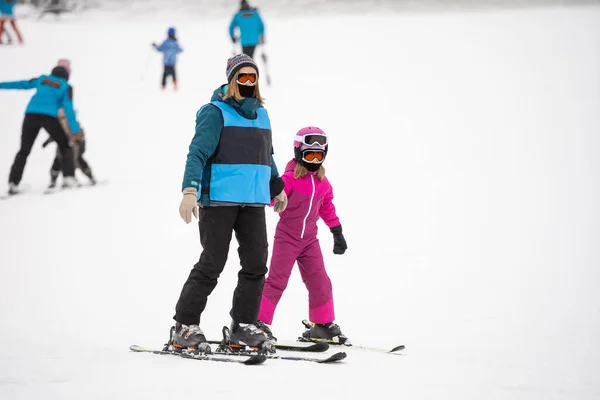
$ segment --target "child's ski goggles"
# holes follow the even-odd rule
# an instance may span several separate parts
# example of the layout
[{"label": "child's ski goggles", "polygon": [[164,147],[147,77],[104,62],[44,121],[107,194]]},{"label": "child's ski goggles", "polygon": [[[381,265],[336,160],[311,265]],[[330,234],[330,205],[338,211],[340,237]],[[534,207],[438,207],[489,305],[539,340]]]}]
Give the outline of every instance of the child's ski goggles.
[{"label": "child's ski goggles", "polygon": [[238,73],[237,78],[237,82],[245,85],[249,83],[252,85],[256,83],[257,79],[257,74],[255,73]]},{"label": "child's ski goggles", "polygon": [[324,146],[328,144],[328,140],[326,135],[322,134],[306,134],[308,135],[300,136],[296,135],[295,140],[304,144],[305,145],[311,146],[316,144],[322,146]]},{"label": "child's ski goggles", "polygon": [[302,154],[302,159],[307,162],[310,163],[321,163],[324,161],[325,155],[323,151],[317,151],[307,150],[309,151],[304,151]]}]

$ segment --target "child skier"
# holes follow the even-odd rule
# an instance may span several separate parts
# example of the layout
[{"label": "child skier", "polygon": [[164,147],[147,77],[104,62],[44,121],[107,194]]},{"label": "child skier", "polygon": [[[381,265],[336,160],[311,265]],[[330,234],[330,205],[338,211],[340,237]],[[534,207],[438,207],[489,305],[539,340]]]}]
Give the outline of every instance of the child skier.
[{"label": "child skier", "polygon": [[[77,137],[73,144],[73,151],[74,165],[75,169],[80,168],[83,173],[88,177],[91,185],[95,185],[96,181],[89,165],[83,157],[86,148],[85,137],[85,133],[83,129],[81,129],[81,135]],[[57,145],[56,155],[50,171],[51,181],[49,189],[55,188],[57,180],[61,172],[63,163],[62,160],[62,154],[59,147]],[[58,118],[65,133],[70,137],[71,133],[63,107],[58,112]],[[71,73],[71,64],[69,59],[60,59],[57,65],[66,69],[70,76]],[[51,136],[43,145],[43,148],[54,141]],[[73,90],[72,85],[69,85],[69,95],[72,102]]]},{"label": "child skier", "polygon": [[347,247],[333,202],[332,188],[326,177],[323,165],[328,149],[328,137],[321,129],[314,127],[305,127],[296,134],[294,144],[294,159],[289,162],[283,175],[288,202],[287,208],[281,214],[276,230],[269,273],[264,286],[257,326],[275,340],[269,326],[272,322],[276,307],[286,287],[295,262],[298,263],[301,275],[309,293],[309,318],[312,323],[303,336],[306,340],[326,340],[330,342],[344,344],[347,339],[342,333],[339,326],[335,322],[332,286],[326,271],[317,235],[317,221],[321,217],[334,235],[334,254],[344,254]]},{"label": "child skier", "polygon": [[16,24],[16,20],[14,16],[14,5],[16,4],[16,0],[0,0],[0,44],[2,44],[2,36],[5,31],[10,41],[10,37],[8,34],[8,30],[5,30],[5,23],[9,21],[18,38],[19,44],[23,44],[23,39],[21,34]]},{"label": "child skier", "polygon": [[168,38],[158,46],[154,43],[151,44],[156,50],[163,53],[163,57],[164,67],[162,79],[162,89],[164,90],[166,86],[167,77],[170,76],[172,77],[174,89],[177,90],[177,83],[176,70],[175,68],[177,59],[177,55],[183,51],[179,45],[175,36],[176,32],[175,27],[170,27],[168,30]]}]

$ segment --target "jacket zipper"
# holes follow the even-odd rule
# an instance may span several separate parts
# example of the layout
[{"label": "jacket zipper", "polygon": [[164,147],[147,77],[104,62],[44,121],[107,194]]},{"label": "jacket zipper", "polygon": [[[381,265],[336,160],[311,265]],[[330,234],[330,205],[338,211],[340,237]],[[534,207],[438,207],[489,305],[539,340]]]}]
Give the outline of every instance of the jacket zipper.
[{"label": "jacket zipper", "polygon": [[303,239],[305,231],[307,218],[308,218],[312,209],[312,205],[315,192],[315,188],[314,177],[315,176],[311,175],[312,191],[311,198],[310,196],[309,208],[307,213],[303,221],[303,225],[301,235],[301,239]]}]

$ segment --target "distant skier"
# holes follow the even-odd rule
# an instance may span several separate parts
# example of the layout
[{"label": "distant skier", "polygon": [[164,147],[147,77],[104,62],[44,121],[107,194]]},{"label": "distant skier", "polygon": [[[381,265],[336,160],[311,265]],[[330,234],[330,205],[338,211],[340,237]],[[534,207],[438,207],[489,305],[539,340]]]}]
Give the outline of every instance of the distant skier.
[{"label": "distant skier", "polygon": [[[73,144],[73,153],[75,169],[79,168],[89,180],[91,185],[96,185],[96,180],[93,175],[91,168],[88,163],[83,157],[86,149],[85,133],[82,127],[81,131],[81,135]],[[51,181],[49,188],[55,188],[56,186],[57,180],[62,170],[62,154],[59,146],[57,146],[55,159],[54,160],[50,171]],[[63,107],[59,111],[58,118],[64,131],[69,138],[71,133]],[[67,59],[60,59],[57,65],[63,67],[71,74],[71,62]],[[72,85],[69,85],[69,95],[72,102],[73,96],[73,90]],[[44,148],[49,144],[54,141],[51,136],[43,145]]]},{"label": "distant skier", "polygon": [[[23,90],[36,89],[36,93],[32,97],[27,107],[22,127],[21,146],[12,165],[9,178],[9,194],[18,194],[18,186],[22,178],[27,159],[40,130],[44,128],[56,142],[60,148],[63,161],[64,187],[76,187],[76,182],[74,176],[74,167],[72,147],[72,140],[77,141],[82,137],[81,130],[76,120],[73,104],[69,95],[69,86],[67,82],[69,78],[69,72],[63,67],[55,66],[50,75],[45,75],[26,81],[0,82],[0,89],[19,89]],[[63,108],[72,134],[70,139],[66,135],[58,119],[60,108]]]},{"label": "distant skier", "polygon": [[5,22],[10,22],[11,25],[17,36],[20,45],[23,43],[23,39],[21,33],[17,27],[16,23],[16,19],[14,15],[14,7],[16,3],[16,0],[0,0],[0,44],[3,44],[2,39],[3,34],[6,33],[9,38],[9,41],[11,41],[8,31],[5,27]]},{"label": "distant skier", "polygon": [[176,36],[176,31],[174,27],[170,27],[168,30],[168,37],[158,47],[156,43],[152,43],[152,45],[155,49],[163,54],[164,69],[162,79],[162,90],[166,88],[167,77],[171,76],[172,78],[174,89],[177,90],[177,80],[176,71],[177,55],[183,51],[178,42]]},{"label": "distant skier", "polygon": [[[242,47],[242,53],[243,53],[253,58],[256,47],[260,44],[264,44],[264,24],[260,15],[256,8],[251,8],[247,1],[248,0],[241,0],[240,9],[234,16],[230,24],[229,33],[231,39],[234,44],[239,40]],[[235,36],[235,32],[236,28],[239,29],[239,38]]]},{"label": "distant skier", "polygon": [[326,271],[317,233],[317,221],[321,218],[330,229],[334,239],[333,254],[344,254],[347,246],[333,202],[333,193],[331,185],[325,175],[324,161],[328,150],[328,137],[322,130],[316,127],[307,127],[302,129],[295,135],[294,146],[294,159],[288,162],[282,178],[285,184],[284,190],[288,197],[288,207],[280,215],[276,230],[269,273],[265,283],[257,326],[276,341],[269,326],[272,322],[276,307],[288,283],[294,264],[298,263],[300,273],[309,293],[309,318],[312,323],[303,336],[305,340],[325,340],[343,344],[347,339],[342,333],[340,327],[334,323],[335,318],[332,285]]}]

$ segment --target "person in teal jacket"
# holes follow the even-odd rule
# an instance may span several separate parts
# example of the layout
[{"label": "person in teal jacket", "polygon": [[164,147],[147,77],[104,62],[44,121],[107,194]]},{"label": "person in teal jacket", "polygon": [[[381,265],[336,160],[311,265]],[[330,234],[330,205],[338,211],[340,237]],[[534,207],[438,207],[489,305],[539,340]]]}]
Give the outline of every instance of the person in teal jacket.
[{"label": "person in teal jacket", "polygon": [[203,251],[184,285],[175,312],[176,325],[171,329],[170,345],[175,349],[191,348],[208,352],[206,338],[199,326],[202,313],[228,258],[230,242],[234,231],[239,245],[238,251],[241,267],[230,313],[232,320],[230,332],[232,343],[274,350],[266,334],[255,326],[257,319],[267,267],[268,247],[265,208],[274,198],[276,211],[282,212],[287,204],[283,181],[279,175],[274,161],[270,121],[258,85],[259,69],[250,56],[241,54],[228,60],[226,73],[229,82],[215,91],[210,103],[200,108],[196,115],[195,134],[189,147],[183,181],[183,197],[179,211],[184,222],[190,223],[194,214],[199,220],[200,239]]},{"label": "person in teal jacket", "polygon": [[236,28],[239,29],[239,40],[242,47],[242,53],[243,53],[251,57],[255,56],[253,55],[257,45],[264,43],[264,24],[260,15],[257,9],[251,7],[246,0],[241,1],[240,9],[234,16],[230,24],[229,30],[229,34],[232,41],[235,44],[238,40],[235,35]]},{"label": "person in teal jacket", "polygon": [[[21,146],[16,156],[9,175],[9,194],[18,194],[18,186],[22,178],[27,159],[40,130],[44,128],[59,147],[64,161],[63,170],[65,187],[74,187],[76,183],[74,176],[74,163],[72,149],[72,140],[78,140],[82,137],[80,127],[76,119],[73,104],[70,97],[68,81],[69,73],[64,67],[56,66],[49,75],[44,75],[27,81],[0,82],[0,89],[18,89],[23,90],[36,89],[35,93],[29,102],[25,112],[25,116],[22,127]],[[66,136],[58,118],[60,108],[63,108],[72,134],[71,140]]]}]

